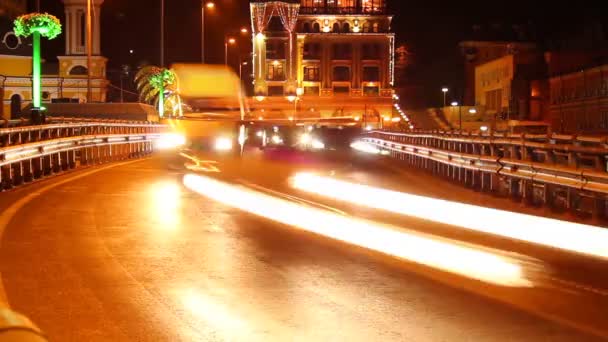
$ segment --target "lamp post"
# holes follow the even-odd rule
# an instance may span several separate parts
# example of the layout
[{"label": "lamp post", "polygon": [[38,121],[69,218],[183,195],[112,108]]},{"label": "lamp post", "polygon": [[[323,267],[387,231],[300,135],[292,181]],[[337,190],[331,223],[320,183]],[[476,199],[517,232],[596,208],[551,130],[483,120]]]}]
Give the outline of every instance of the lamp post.
[{"label": "lamp post", "polygon": [[236,43],[236,39],[235,38],[231,38],[225,37],[225,56],[224,60],[226,67],[228,64],[228,49],[229,45],[233,45]]},{"label": "lamp post", "polygon": [[443,107],[446,107],[446,98],[447,92],[450,90],[446,87],[444,87],[441,89],[443,93]]},{"label": "lamp post", "polygon": [[161,0],[161,6],[160,27],[160,68],[164,67],[164,25],[165,5],[165,0]]},{"label": "lamp post", "polygon": [[205,3],[205,0],[202,0],[201,3],[201,61],[204,65],[205,61],[205,7],[210,10],[214,9],[215,7],[215,3],[213,2],[209,2]]},{"label": "lamp post", "polygon": [[247,66],[248,64],[248,62],[246,61],[241,61],[241,63],[239,65],[239,77],[242,82],[242,70],[243,66]]},{"label": "lamp post", "polygon": [[92,22],[91,13],[91,0],[87,0],[87,26],[86,24],[87,34],[87,103],[92,103],[91,75],[91,68],[92,62],[91,64],[92,48],[92,39],[91,20]]},{"label": "lamp post", "polygon": [[462,106],[457,102],[455,101],[451,103],[451,106],[454,107],[458,106],[459,108],[459,131],[462,131]]},{"label": "lamp post", "polygon": [[[228,51],[229,45],[235,45],[236,43],[236,38],[225,35],[224,43],[225,47],[225,55],[224,62],[225,60],[225,65],[228,65]],[[243,27],[238,31],[243,35],[244,35],[248,33],[249,32],[247,28]]]}]

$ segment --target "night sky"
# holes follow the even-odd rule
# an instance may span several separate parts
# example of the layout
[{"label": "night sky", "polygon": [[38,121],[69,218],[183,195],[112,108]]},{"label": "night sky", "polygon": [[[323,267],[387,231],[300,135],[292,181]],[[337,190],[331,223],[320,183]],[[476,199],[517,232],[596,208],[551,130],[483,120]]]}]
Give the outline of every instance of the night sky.
[{"label": "night sky", "polygon": [[[550,47],[555,47],[554,39],[584,33],[592,23],[603,22],[606,36],[606,13],[600,5],[601,1],[581,1],[565,6],[556,1],[549,2],[541,1],[421,1],[389,0],[389,8],[394,15],[393,29],[400,44],[406,44],[411,60],[405,79],[407,84],[432,89],[445,85],[453,87],[461,87],[462,71],[457,43],[462,40],[483,39],[522,39],[536,41]],[[159,64],[159,30],[160,0],[106,0],[102,8],[102,53],[110,59],[109,71],[116,70],[123,64],[137,65],[144,62]],[[166,63],[183,62],[198,62],[200,58],[200,0],[166,0]],[[216,0],[215,13],[206,15],[206,46],[207,62],[222,63],[224,53],[223,34],[238,30],[242,25],[250,28],[249,17],[249,0]],[[63,22],[63,6],[60,0],[42,0],[42,10],[58,15]],[[63,53],[64,41],[60,38],[55,41],[45,43],[49,61],[55,55]],[[244,55],[251,47],[246,38],[241,43]],[[524,33],[519,38],[512,28],[516,23]],[[235,66],[238,53],[231,53]],[[477,31],[472,30],[473,25],[480,25]],[[130,49],[134,50],[133,55],[129,54]]]}]

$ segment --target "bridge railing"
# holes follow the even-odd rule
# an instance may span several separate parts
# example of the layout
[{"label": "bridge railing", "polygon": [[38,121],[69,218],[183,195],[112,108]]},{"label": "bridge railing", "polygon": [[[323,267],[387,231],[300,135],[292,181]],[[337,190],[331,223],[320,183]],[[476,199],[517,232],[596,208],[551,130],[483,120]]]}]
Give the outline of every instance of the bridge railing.
[{"label": "bridge railing", "polygon": [[152,152],[154,146],[153,142],[161,137],[168,127],[157,123],[68,118],[49,118],[45,125],[23,126],[0,128],[0,190],[7,189],[41,177],[47,176],[74,168],[81,165],[87,165],[128,158],[140,157]]},{"label": "bridge railing", "polygon": [[513,197],[534,205],[546,205],[559,210],[571,210],[581,214],[608,217],[608,173],[606,167],[608,155],[608,137],[560,135],[509,134],[505,133],[477,134],[455,132],[413,132],[403,133],[375,131],[365,134],[363,140],[385,150],[389,155],[406,163],[482,191],[490,191]]}]

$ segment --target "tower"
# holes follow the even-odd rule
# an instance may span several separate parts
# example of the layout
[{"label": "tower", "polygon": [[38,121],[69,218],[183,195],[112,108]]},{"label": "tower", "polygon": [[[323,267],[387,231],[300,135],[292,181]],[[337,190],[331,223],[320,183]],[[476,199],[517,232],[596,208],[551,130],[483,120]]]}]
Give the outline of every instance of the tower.
[{"label": "tower", "polygon": [[[86,79],[88,71],[87,68],[87,36],[86,32],[87,18],[87,4],[88,0],[62,0],[64,4],[66,21],[64,25],[65,39],[65,56],[58,56],[59,64],[59,76],[67,78],[82,78]],[[101,6],[105,0],[90,0],[92,5],[91,12],[92,19],[91,23],[92,39],[91,45],[92,49],[91,67],[92,87],[92,100],[95,102],[105,102],[107,81],[105,80],[107,59],[101,55],[100,42],[101,34],[100,27]],[[79,90],[79,98],[86,99],[86,88],[83,95]]]}]

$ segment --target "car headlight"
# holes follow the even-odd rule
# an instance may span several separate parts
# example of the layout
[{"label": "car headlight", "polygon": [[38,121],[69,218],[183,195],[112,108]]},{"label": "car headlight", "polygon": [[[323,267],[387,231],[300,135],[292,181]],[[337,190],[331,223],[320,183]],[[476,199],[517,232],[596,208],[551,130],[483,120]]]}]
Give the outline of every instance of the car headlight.
[{"label": "car headlight", "polygon": [[309,133],[305,133],[301,135],[299,140],[301,145],[307,145],[311,143],[312,138]]},{"label": "car headlight", "polygon": [[322,141],[315,139],[311,141],[311,147],[314,149],[323,149],[325,148],[325,144]]},{"label": "car headlight", "polygon": [[215,140],[214,148],[218,151],[227,151],[232,149],[233,145],[232,141],[230,138],[224,137],[220,137]]},{"label": "car headlight", "polygon": [[171,149],[176,148],[182,146],[186,144],[186,137],[180,134],[172,133],[162,134],[156,143],[156,147],[160,149]]},{"label": "car headlight", "polygon": [[271,139],[272,143],[277,144],[277,145],[283,143],[283,139],[278,135],[273,135]]}]

